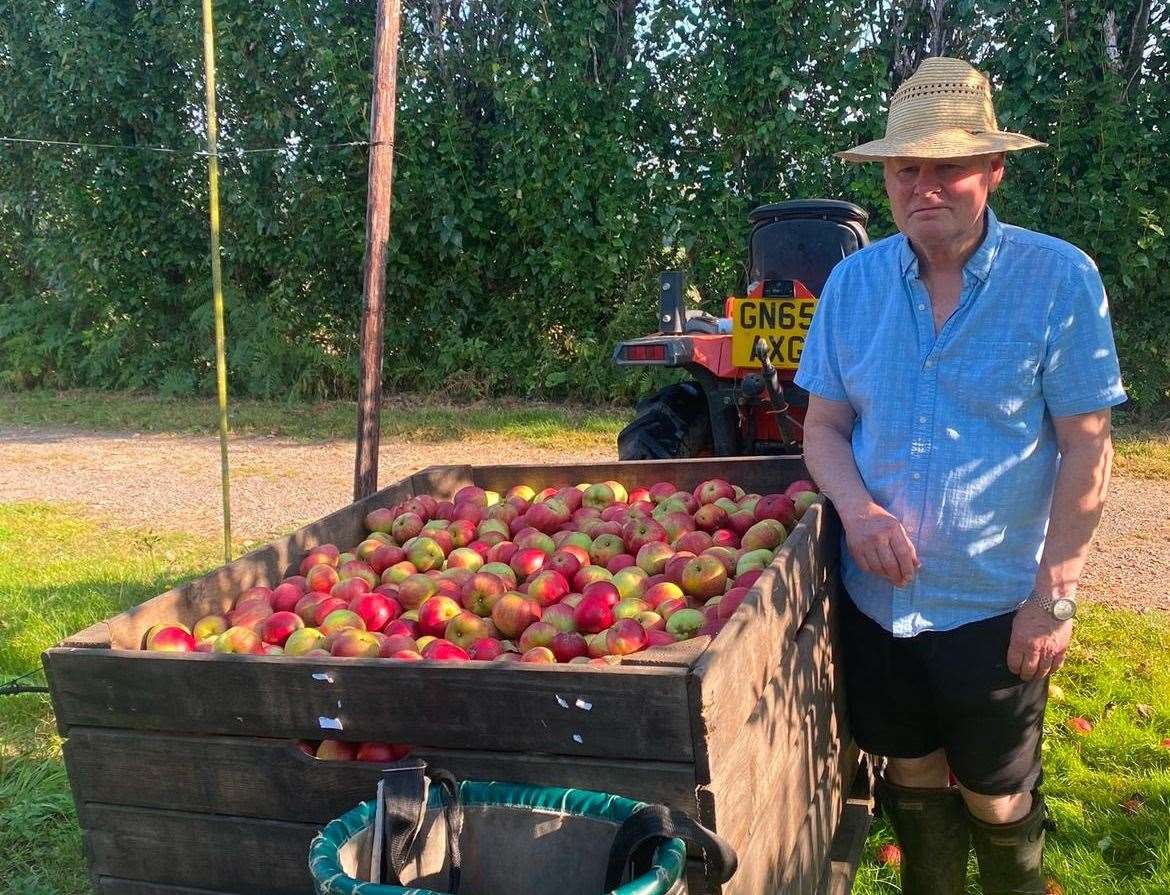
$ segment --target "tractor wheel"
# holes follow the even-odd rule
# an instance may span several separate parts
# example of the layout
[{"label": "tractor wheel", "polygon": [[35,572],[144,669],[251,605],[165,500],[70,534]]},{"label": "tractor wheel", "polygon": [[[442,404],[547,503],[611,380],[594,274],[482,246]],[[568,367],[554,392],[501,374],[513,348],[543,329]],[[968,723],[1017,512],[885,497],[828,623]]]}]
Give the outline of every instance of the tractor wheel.
[{"label": "tractor wheel", "polygon": [[665,388],[637,404],[635,417],[618,435],[619,460],[675,459],[710,455],[712,450],[712,433],[706,398],[696,383],[685,381]]}]

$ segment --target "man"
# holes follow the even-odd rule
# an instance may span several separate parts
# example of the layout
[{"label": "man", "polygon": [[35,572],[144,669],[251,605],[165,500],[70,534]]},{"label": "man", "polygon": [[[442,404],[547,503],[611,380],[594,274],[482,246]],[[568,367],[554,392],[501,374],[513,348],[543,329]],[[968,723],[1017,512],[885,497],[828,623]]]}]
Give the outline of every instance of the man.
[{"label": "man", "polygon": [[1125,401],[1103,286],[1092,260],[1068,242],[1000,223],[986,203],[1004,176],[1004,153],[1045,144],[997,129],[988,79],[962,60],[932,57],[893,94],[885,137],[838,155],[850,161],[881,161],[897,234],[841,260],[823,289],[795,382],[811,393],[804,433],[807,464],[843,521],[842,577],[846,592],[841,624],[847,698],[854,733],[862,749],[887,761],[876,792],[902,847],[902,886],[907,895],[964,893],[969,847],[973,842],[986,895],[1043,892],[1042,853],[1046,816],[1041,794],[1040,748],[1048,675],[1061,664],[1072,633],[1077,583],[1105,496],[1111,462],[1110,407]]}]

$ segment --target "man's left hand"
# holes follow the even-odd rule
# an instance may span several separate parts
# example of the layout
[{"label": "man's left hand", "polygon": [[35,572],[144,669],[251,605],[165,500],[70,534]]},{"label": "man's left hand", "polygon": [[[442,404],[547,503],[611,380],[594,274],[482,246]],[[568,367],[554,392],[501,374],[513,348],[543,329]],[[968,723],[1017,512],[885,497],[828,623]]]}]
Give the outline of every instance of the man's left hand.
[{"label": "man's left hand", "polygon": [[1017,612],[1013,622],[1011,638],[1007,656],[1007,663],[1010,670],[1026,682],[1055,672],[1064,661],[1066,651],[1071,639],[1073,626],[1073,620],[1059,621],[1043,608],[1031,603],[1025,603]]}]

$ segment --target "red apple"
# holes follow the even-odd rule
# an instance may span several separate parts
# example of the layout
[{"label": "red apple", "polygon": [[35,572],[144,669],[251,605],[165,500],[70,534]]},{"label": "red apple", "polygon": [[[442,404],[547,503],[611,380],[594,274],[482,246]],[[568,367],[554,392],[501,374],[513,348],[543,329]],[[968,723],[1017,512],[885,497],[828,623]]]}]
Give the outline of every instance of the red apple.
[{"label": "red apple", "polygon": [[216,653],[243,654],[259,654],[262,650],[262,643],[258,634],[249,628],[239,627],[230,627],[222,634],[217,637],[213,649]]},{"label": "red apple", "polygon": [[521,652],[525,653],[536,647],[550,647],[554,639],[560,632],[556,627],[543,621],[531,623],[521,634],[518,643]]},{"label": "red apple", "polygon": [[343,600],[348,604],[361,595],[369,592],[373,589],[366,579],[362,577],[351,577],[338,582],[330,591],[330,595]]},{"label": "red apple", "polygon": [[1093,729],[1093,725],[1087,719],[1078,716],[1067,719],[1066,726],[1073,733],[1083,737],[1092,733]]},{"label": "red apple", "polygon": [[418,625],[416,619],[400,617],[388,623],[382,631],[388,636],[404,636],[408,637],[413,641],[419,636]]},{"label": "red apple", "polygon": [[409,560],[403,560],[385,569],[381,577],[382,584],[387,584],[398,585],[412,574],[416,574],[419,570]]},{"label": "red apple", "polygon": [[501,633],[506,637],[511,638],[519,637],[529,625],[540,620],[543,611],[540,604],[518,593],[512,592],[506,594],[498,600],[492,610],[492,620]]},{"label": "red apple", "polygon": [[393,619],[398,617],[403,610],[402,606],[395,600],[378,593],[372,592],[358,595],[347,607],[361,616],[368,630],[375,631],[380,631]]},{"label": "red apple", "polygon": [[646,632],[642,625],[632,618],[622,618],[617,621],[607,630],[606,637],[607,649],[611,655],[628,655],[644,649],[646,645]]},{"label": "red apple", "polygon": [[766,519],[771,519],[779,522],[787,529],[791,527],[796,514],[796,509],[793,500],[784,494],[769,494],[759,499],[755,506],[754,516],[756,521],[762,521]]},{"label": "red apple", "polygon": [[196,647],[196,640],[184,626],[176,624],[165,624],[152,629],[153,633],[146,637],[146,649],[155,652],[194,652]]},{"label": "red apple", "polygon": [[421,573],[415,573],[404,578],[399,586],[399,595],[398,600],[405,609],[417,609],[427,600],[439,593],[439,586],[435,580]]},{"label": "red apple", "polygon": [[806,492],[815,493],[819,493],[819,489],[814,482],[807,480],[798,480],[785,488],[784,495],[795,501],[795,495]]},{"label": "red apple", "polygon": [[612,581],[613,574],[602,566],[586,565],[579,570],[573,577],[572,582],[573,589],[578,592],[583,592],[586,587],[595,582],[600,581]]},{"label": "red apple", "polygon": [[582,566],[580,559],[572,552],[559,548],[543,565],[543,569],[557,572],[564,576],[566,580],[571,580]]},{"label": "red apple", "polygon": [[591,563],[600,566],[606,566],[611,559],[625,552],[625,543],[619,535],[613,534],[600,534],[593,542],[589,552]]},{"label": "red apple", "polygon": [[685,605],[685,595],[681,587],[672,582],[661,582],[646,589],[642,597],[651,609],[656,609],[665,601],[669,599],[681,600]]},{"label": "red apple", "polygon": [[261,628],[261,638],[264,643],[277,645],[283,647],[293,632],[306,627],[303,619],[294,612],[286,611],[281,611],[275,613],[264,621]]},{"label": "red apple", "polygon": [[335,567],[338,563],[340,552],[336,546],[331,544],[325,544],[311,549],[306,555],[300,564],[299,571],[301,576],[307,576],[309,572],[314,566],[322,564]]},{"label": "red apple", "polygon": [[319,649],[323,648],[326,638],[317,628],[305,627],[292,632],[283,645],[286,655],[293,656],[302,656]]},{"label": "red apple", "polygon": [[567,663],[576,657],[588,657],[588,646],[585,639],[581,634],[574,632],[561,632],[554,637],[550,647],[557,661],[561,663]]},{"label": "red apple", "polygon": [[519,579],[524,579],[540,570],[544,564],[547,554],[539,548],[525,548],[517,551],[513,556],[509,564]]},{"label": "red apple", "polygon": [[900,867],[902,856],[900,848],[894,844],[884,844],[876,849],[875,856],[876,861],[883,866],[894,867]]},{"label": "red apple", "polygon": [[574,612],[574,621],[579,632],[594,634],[604,631],[614,623],[614,613],[613,608],[617,603],[610,600],[609,595],[603,592],[596,592],[591,595],[585,595]]},{"label": "red apple", "polygon": [[425,636],[443,637],[448,624],[465,610],[452,598],[440,595],[435,595],[423,602],[419,609],[419,631]]},{"label": "red apple", "polygon": [[712,536],[704,531],[696,531],[685,533],[671,543],[673,548],[677,553],[687,552],[698,555],[713,545]]},{"label": "red apple", "polygon": [[667,561],[674,555],[674,551],[668,544],[656,541],[645,544],[636,554],[636,564],[651,576],[662,572]]},{"label": "red apple", "polygon": [[400,760],[408,756],[410,752],[410,747],[402,744],[397,744],[373,742],[365,742],[360,744],[355,757],[355,761],[381,763],[392,763]]},{"label": "red apple", "polygon": [[435,639],[429,643],[422,649],[421,654],[424,659],[439,661],[470,661],[470,657],[467,652],[455,644],[443,639]]},{"label": "red apple", "polygon": [[316,755],[318,759],[329,761],[354,761],[357,754],[357,746],[352,743],[334,740],[323,740],[317,750]]},{"label": "red apple", "polygon": [[476,641],[466,649],[471,659],[475,661],[490,661],[499,657],[504,651],[504,650],[499,640],[491,637],[485,637]]},{"label": "red apple", "polygon": [[560,572],[549,570],[542,570],[534,575],[528,582],[526,588],[527,594],[538,601],[542,607],[548,607],[562,599],[570,590],[569,583]]},{"label": "red apple", "polygon": [[490,637],[490,629],[484,619],[469,611],[463,610],[448,622],[443,634],[444,638],[465,650],[469,649],[475,642]]},{"label": "red apple", "polygon": [[310,590],[322,593],[328,593],[339,580],[338,570],[331,565],[319,564],[309,569],[306,576],[306,581]]},{"label": "red apple", "polygon": [[374,633],[354,628],[346,628],[339,631],[332,640],[330,651],[333,656],[345,658],[377,658],[380,654],[382,644]]}]

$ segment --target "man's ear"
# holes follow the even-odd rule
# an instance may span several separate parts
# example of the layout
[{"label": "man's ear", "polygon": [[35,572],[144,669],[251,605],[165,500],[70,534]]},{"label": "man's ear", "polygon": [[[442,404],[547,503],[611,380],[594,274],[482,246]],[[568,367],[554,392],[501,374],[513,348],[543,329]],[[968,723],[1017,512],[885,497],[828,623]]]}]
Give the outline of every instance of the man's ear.
[{"label": "man's ear", "polygon": [[999,186],[1004,176],[1006,155],[1005,153],[996,153],[990,157],[989,166],[989,193],[994,193]]}]

